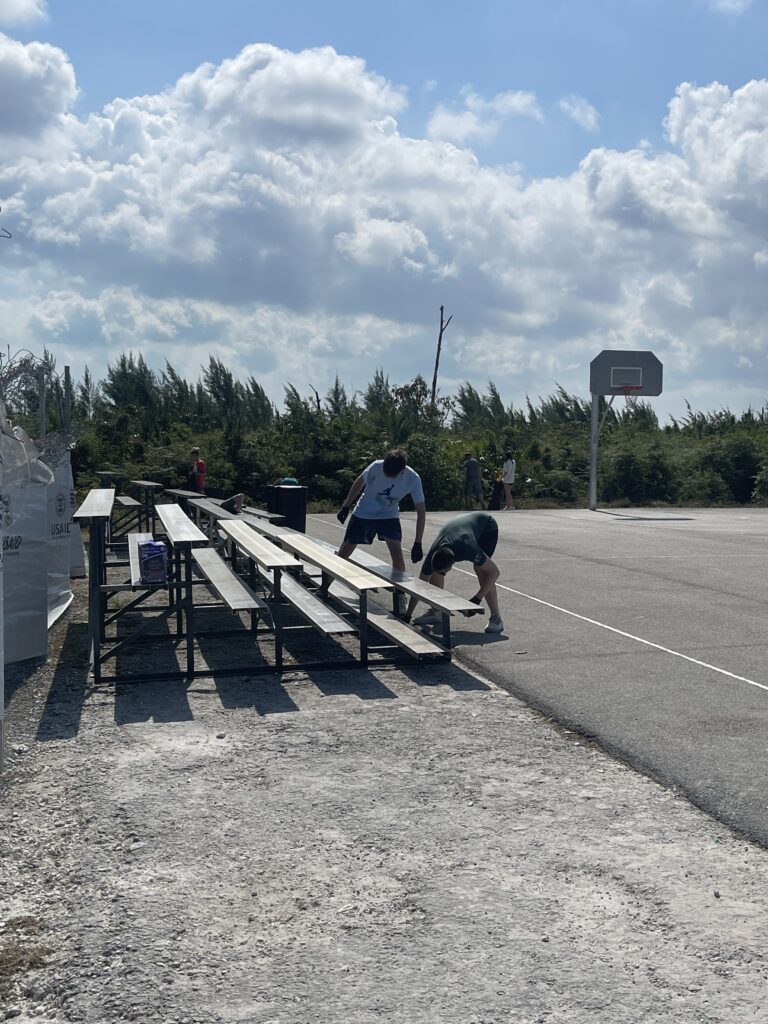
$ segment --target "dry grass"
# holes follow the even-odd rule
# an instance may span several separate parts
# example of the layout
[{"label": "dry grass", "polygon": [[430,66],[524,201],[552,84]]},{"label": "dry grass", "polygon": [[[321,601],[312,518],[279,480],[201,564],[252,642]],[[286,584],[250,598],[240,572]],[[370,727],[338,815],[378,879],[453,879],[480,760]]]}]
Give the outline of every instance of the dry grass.
[{"label": "dry grass", "polygon": [[34,917],[27,915],[9,919],[0,928],[0,999],[8,994],[15,978],[30,971],[44,966],[49,950],[38,941],[43,929],[39,921]]}]

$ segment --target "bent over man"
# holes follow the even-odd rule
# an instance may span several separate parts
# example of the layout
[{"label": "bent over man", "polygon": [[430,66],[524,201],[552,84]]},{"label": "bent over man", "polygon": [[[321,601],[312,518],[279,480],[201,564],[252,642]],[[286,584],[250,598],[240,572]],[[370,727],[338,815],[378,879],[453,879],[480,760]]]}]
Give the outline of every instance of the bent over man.
[{"label": "bent over man", "polygon": [[[470,600],[480,606],[485,599],[491,614],[485,632],[491,634],[503,633],[503,624],[499,611],[496,583],[500,572],[491,557],[495,550],[498,540],[498,527],[494,517],[486,512],[471,512],[452,518],[443,526],[425,558],[420,578],[444,589],[446,575],[457,562],[471,562],[478,579],[479,589]],[[441,620],[438,613],[430,611],[413,621],[419,625],[436,624]],[[418,598],[411,598],[405,618],[409,621],[418,602]],[[478,606],[477,614],[482,614]]]},{"label": "bent over man", "polygon": [[407,463],[406,453],[400,449],[395,449],[387,454],[383,460],[374,461],[355,480],[337,517],[342,524],[346,521],[350,508],[364,490],[351,515],[342,544],[337,552],[340,557],[348,558],[358,544],[371,545],[375,537],[384,541],[388,547],[393,567],[396,571],[405,572],[405,564],[401,547],[402,534],[399,512],[399,501],[407,494],[411,495],[417,513],[415,542],[411,550],[411,561],[415,564],[423,559],[422,542],[426,516],[424,495],[420,476]]}]

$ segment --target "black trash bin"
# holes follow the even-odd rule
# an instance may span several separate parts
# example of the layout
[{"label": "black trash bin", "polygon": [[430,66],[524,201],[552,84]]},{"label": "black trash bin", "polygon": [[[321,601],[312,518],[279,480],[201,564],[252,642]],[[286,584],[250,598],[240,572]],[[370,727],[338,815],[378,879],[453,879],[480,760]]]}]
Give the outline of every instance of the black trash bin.
[{"label": "black trash bin", "polygon": [[306,532],[307,487],[294,484],[278,484],[267,487],[267,511],[283,516],[285,520],[285,525],[289,528],[304,533]]}]

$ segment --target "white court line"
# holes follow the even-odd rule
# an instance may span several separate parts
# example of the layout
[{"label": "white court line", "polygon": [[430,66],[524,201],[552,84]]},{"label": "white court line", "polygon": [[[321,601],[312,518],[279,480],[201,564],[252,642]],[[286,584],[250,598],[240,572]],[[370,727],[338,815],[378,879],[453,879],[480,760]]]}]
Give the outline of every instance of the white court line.
[{"label": "white court line", "polygon": [[[768,692],[768,686],[689,656],[585,616],[501,584],[497,583],[496,587],[535,602],[557,611],[660,651],[713,671],[735,680],[744,682]],[[474,578],[475,574],[456,567],[458,571]]]},{"label": "white court line", "polygon": [[[673,650],[656,643],[629,633],[569,610],[501,584],[497,583],[498,588],[540,604],[557,611],[665,653],[738,681],[744,682],[750,685],[768,692],[768,686]],[[455,567],[457,571],[474,578],[476,574]],[[343,529],[339,524],[329,523]],[[318,521],[327,523],[326,520]]]}]

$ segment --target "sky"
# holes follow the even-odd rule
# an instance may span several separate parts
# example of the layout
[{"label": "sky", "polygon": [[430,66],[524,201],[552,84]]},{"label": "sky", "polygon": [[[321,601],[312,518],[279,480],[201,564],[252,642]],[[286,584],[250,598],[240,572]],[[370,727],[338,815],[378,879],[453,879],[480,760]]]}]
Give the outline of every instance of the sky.
[{"label": "sky", "polygon": [[79,376],[86,364],[98,379],[120,352],[132,350],[160,371],[167,361],[194,381],[212,353],[240,376],[253,375],[279,405],[288,381],[304,393],[328,390],[337,375],[349,392],[364,389],[378,367],[397,385],[420,373],[431,382],[441,305],[452,319],[443,340],[438,387],[450,395],[466,380],[482,391],[492,379],[509,405],[551,394],[557,384],[587,398],[590,361],[603,349],[652,350],[664,364],[664,394],[651,400],[662,421],[694,409],[763,407],[768,394],[768,0],[560,0],[390,1],[385,7],[351,0],[113,0],[0,0],[0,225],[14,237],[0,240],[0,348],[51,352]]}]

